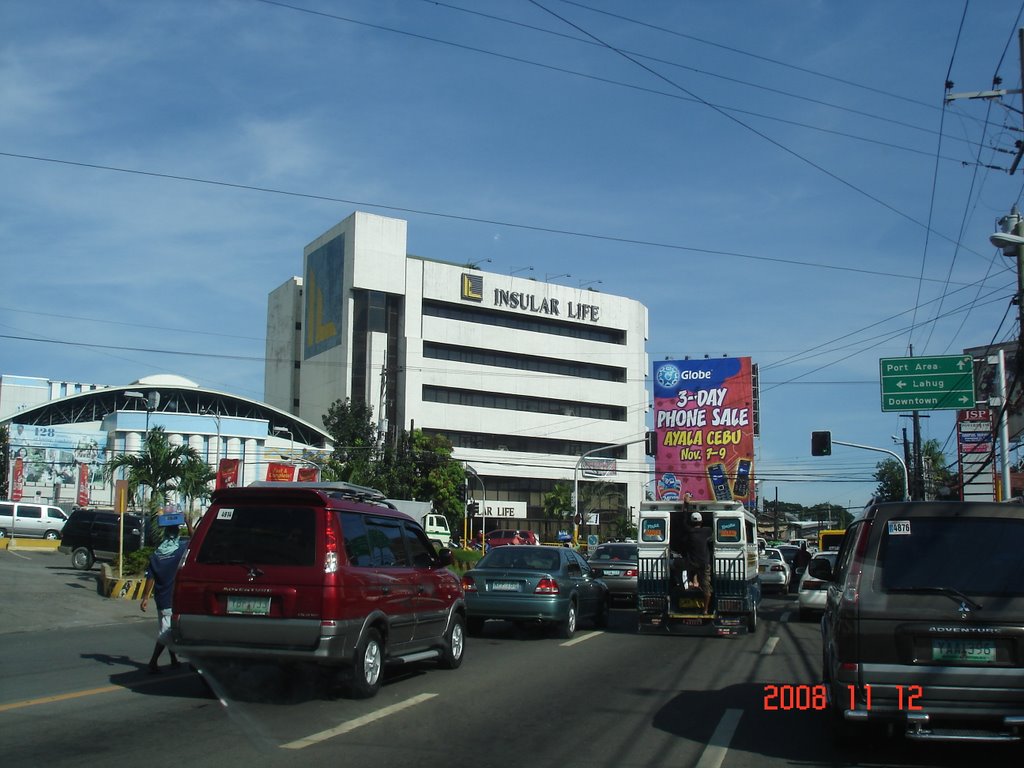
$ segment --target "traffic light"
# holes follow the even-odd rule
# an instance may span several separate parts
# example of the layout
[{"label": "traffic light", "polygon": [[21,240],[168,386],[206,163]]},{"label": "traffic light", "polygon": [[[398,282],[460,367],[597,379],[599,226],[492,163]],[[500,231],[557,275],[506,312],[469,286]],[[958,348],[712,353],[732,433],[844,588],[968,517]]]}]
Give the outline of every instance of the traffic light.
[{"label": "traffic light", "polygon": [[475,501],[468,503],[467,510],[468,516],[472,517],[476,516],[479,512],[479,503]]},{"label": "traffic light", "polygon": [[467,487],[465,483],[458,485],[458,495],[461,502],[466,502],[467,498]]},{"label": "traffic light", "polygon": [[652,430],[645,433],[645,453],[649,456],[655,456],[657,453],[657,432]]},{"label": "traffic light", "polygon": [[812,456],[826,456],[831,455],[831,431],[813,431],[811,438],[811,452]]}]

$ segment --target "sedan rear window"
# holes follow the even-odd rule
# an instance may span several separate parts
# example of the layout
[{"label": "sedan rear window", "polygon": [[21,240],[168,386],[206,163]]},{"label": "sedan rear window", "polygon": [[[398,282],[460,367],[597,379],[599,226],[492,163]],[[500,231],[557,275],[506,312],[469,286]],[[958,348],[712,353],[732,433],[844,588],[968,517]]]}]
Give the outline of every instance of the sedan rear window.
[{"label": "sedan rear window", "polygon": [[502,547],[493,550],[477,564],[476,568],[511,568],[544,571],[556,571],[560,569],[560,554],[557,550],[551,551],[522,547]]},{"label": "sedan rear window", "polygon": [[197,562],[206,564],[231,563],[259,565],[309,566],[315,564],[315,510],[307,507],[258,506],[254,507],[217,508],[197,556]]},{"label": "sedan rear window", "polygon": [[1021,596],[1024,592],[1024,520],[1004,518],[928,518],[913,517],[905,520],[891,520],[883,530],[879,561],[882,568],[882,585],[885,590],[955,590],[968,595]]}]

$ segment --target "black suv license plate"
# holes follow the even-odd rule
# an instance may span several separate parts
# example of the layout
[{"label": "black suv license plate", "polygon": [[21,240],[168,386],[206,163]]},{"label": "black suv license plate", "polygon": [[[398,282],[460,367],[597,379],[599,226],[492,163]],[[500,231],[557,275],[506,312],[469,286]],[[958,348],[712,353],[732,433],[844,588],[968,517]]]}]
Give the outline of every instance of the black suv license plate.
[{"label": "black suv license plate", "polygon": [[995,642],[982,640],[946,639],[932,639],[932,661],[962,661],[981,664],[994,664],[997,660],[996,647]]}]

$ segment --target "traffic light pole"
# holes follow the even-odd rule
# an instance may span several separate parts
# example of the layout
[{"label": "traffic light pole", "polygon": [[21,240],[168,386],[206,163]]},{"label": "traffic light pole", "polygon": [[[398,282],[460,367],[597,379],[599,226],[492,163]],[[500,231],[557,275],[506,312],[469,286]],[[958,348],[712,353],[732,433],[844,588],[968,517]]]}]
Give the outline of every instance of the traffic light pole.
[{"label": "traffic light pole", "polygon": [[[482,554],[486,554],[485,526],[486,524],[486,492],[485,485],[482,479],[472,466],[467,463],[465,466],[466,470],[480,483],[482,496],[483,512],[479,515],[481,519],[481,550]],[[471,533],[471,525],[470,527],[470,535]]]},{"label": "traffic light pole", "polygon": [[896,453],[887,449],[841,441],[833,438],[830,443],[872,451],[885,453],[893,457],[899,464],[903,471],[903,485],[904,493],[903,500],[910,500],[909,485],[909,477],[906,462]]}]

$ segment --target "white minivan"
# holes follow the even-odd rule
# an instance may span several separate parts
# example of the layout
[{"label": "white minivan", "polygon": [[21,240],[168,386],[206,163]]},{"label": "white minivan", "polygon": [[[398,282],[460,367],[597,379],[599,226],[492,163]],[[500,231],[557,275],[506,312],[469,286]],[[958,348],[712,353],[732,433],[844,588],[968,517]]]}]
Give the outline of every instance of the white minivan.
[{"label": "white minivan", "polygon": [[57,506],[9,501],[0,501],[0,538],[15,536],[42,538],[50,540],[58,540],[68,516]]}]

